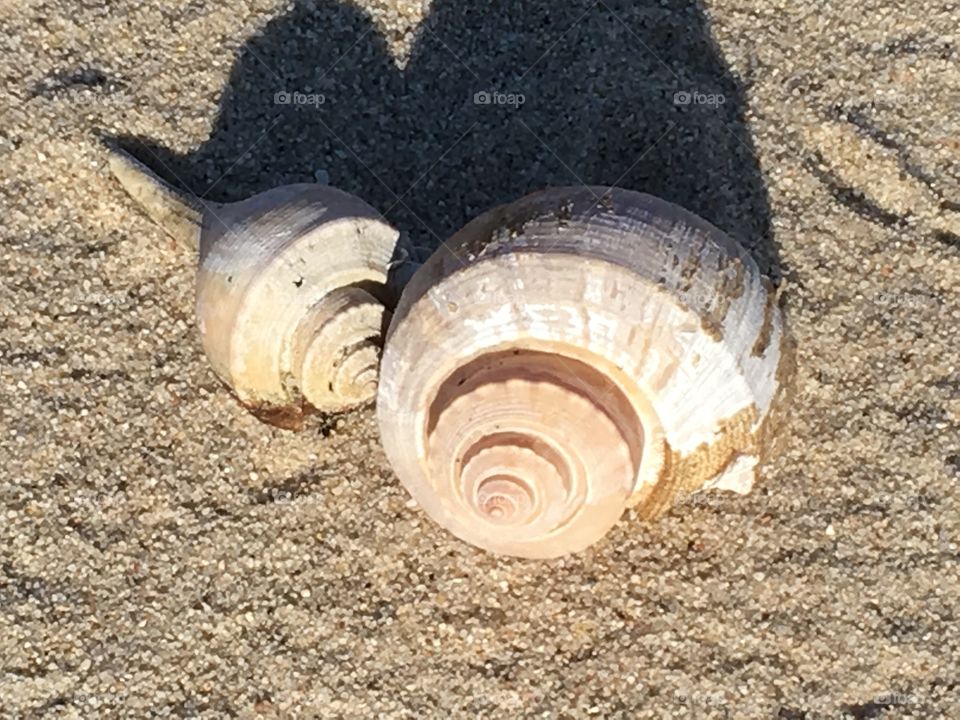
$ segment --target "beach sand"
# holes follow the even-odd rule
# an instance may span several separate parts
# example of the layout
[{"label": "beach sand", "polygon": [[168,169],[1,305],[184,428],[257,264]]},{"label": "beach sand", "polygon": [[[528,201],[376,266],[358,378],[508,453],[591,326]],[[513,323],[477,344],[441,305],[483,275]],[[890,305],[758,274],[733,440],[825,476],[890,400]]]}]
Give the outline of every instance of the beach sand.
[{"label": "beach sand", "polygon": [[[870,0],[860,4],[775,0],[541,2],[469,3],[368,0],[356,4],[274,2],[6,0],[0,7],[0,389],[0,718],[263,717],[959,718],[960,608],[960,81],[956,5],[945,0]],[[195,260],[146,218],[110,176],[102,141],[120,137],[171,180],[215,200],[237,199],[266,187],[321,177],[368,200],[417,243],[429,249],[480,211],[548,184],[614,183],[678,201],[744,242],[779,283],[798,348],[799,372],[784,452],[748,497],[713,492],[692,497],[660,521],[645,525],[629,512],[605,539],[578,555],[544,563],[491,556],[455,540],[412,504],[380,450],[372,407],[314,421],[300,434],[271,428],[242,410],[210,370],[199,344],[192,307]],[[503,102],[476,101],[480,92],[502,93]]]}]

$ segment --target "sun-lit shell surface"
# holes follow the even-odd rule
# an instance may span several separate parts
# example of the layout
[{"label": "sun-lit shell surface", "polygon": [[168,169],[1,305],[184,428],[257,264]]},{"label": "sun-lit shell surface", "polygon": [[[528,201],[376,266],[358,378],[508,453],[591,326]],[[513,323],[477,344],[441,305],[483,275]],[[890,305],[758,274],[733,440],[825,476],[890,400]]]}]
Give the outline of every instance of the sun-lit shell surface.
[{"label": "sun-lit shell surface", "polygon": [[386,341],[378,393],[378,418],[386,454],[410,494],[433,519],[462,539],[493,552],[536,558],[554,557],[581,550],[602,537],[630,505],[644,518],[658,517],[680,497],[711,486],[748,493],[758,465],[769,448],[788,387],[792,356],[774,289],[740,245],[700,218],[657,198],[614,188],[552,188],[487,212],[463,228],[416,273],[400,299]]},{"label": "sun-lit shell surface", "polygon": [[246,406],[267,422],[295,427],[308,410],[339,411],[374,399],[383,330],[390,318],[384,303],[391,304],[394,291],[387,286],[391,264],[397,259],[399,234],[371,207],[357,198],[334,188],[316,184],[296,184],[273,189],[237,203],[220,205],[181,196],[130,157],[115,153],[110,166],[129,192],[175,237],[200,249],[195,308],[203,347],[216,373]]}]

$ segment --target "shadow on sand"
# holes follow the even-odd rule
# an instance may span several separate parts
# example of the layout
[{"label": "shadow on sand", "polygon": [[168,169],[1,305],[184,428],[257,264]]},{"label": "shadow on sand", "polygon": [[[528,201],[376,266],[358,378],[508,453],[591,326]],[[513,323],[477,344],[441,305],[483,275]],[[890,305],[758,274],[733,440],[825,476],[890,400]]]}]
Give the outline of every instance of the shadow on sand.
[{"label": "shadow on sand", "polygon": [[698,1],[573,0],[563,3],[502,2],[493,5],[436,0],[404,68],[399,68],[370,17],[349,3],[316,0],[300,3],[247,42],[236,59],[211,138],[194,152],[180,156],[139,138],[122,138],[120,143],[175,184],[214,201],[236,200],[276,185],[313,180],[320,169],[332,184],[366,199],[418,245],[432,249],[481,211],[549,185],[612,184],[661,196],[704,217],[746,245],[764,271],[780,276],[770,230],[767,194],[744,120],[744,90],[722,60]]}]

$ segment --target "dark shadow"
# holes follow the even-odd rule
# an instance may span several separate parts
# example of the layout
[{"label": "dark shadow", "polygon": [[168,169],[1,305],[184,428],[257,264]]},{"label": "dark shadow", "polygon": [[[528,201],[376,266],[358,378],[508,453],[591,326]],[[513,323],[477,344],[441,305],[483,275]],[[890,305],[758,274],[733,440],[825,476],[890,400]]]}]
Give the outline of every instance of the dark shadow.
[{"label": "dark shadow", "polygon": [[771,236],[767,195],[744,120],[744,89],[722,60],[699,3],[680,0],[571,0],[561,3],[502,2],[477,4],[453,0],[435,0],[405,69],[399,69],[370,18],[351,4],[314,0],[269,23],[238,55],[211,139],[184,157],[126,137],[124,144],[170,180],[212,200],[235,200],[276,185],[313,180],[318,169],[329,174],[330,183],[367,200],[417,244],[433,248],[481,211],[549,185],[612,184],[657,195],[699,214],[747,245],[764,270],[780,275]]}]

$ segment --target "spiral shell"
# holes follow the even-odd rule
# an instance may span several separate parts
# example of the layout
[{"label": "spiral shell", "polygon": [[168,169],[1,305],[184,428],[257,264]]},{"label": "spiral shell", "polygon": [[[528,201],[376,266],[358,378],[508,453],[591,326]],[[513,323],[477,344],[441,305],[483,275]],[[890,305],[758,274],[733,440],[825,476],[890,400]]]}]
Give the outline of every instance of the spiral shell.
[{"label": "spiral shell", "polygon": [[403,293],[387,335],[378,392],[378,420],[385,451],[401,481],[428,515],[461,539],[493,552],[543,559],[581,550],[602,537],[631,505],[642,518],[655,518],[686,494],[713,486],[748,493],[760,462],[769,451],[789,386],[792,354],[773,287],[743,248],[705,221],[658,198],[615,188],[552,188],[490,211],[465,226],[421,267]]},{"label": "spiral shell", "polygon": [[200,249],[196,288],[196,311],[203,347],[217,375],[230,387],[244,405],[266,421],[286,427],[297,427],[305,414],[313,409],[328,412],[340,411],[374,399],[382,339],[396,291],[387,279],[401,252],[398,232],[364,201],[332,187],[315,184],[296,184],[273,189],[233,204],[215,204],[177,193],[132,157],[116,152],[111,159],[111,168],[130,193],[142,203],[152,217],[178,239]]}]

